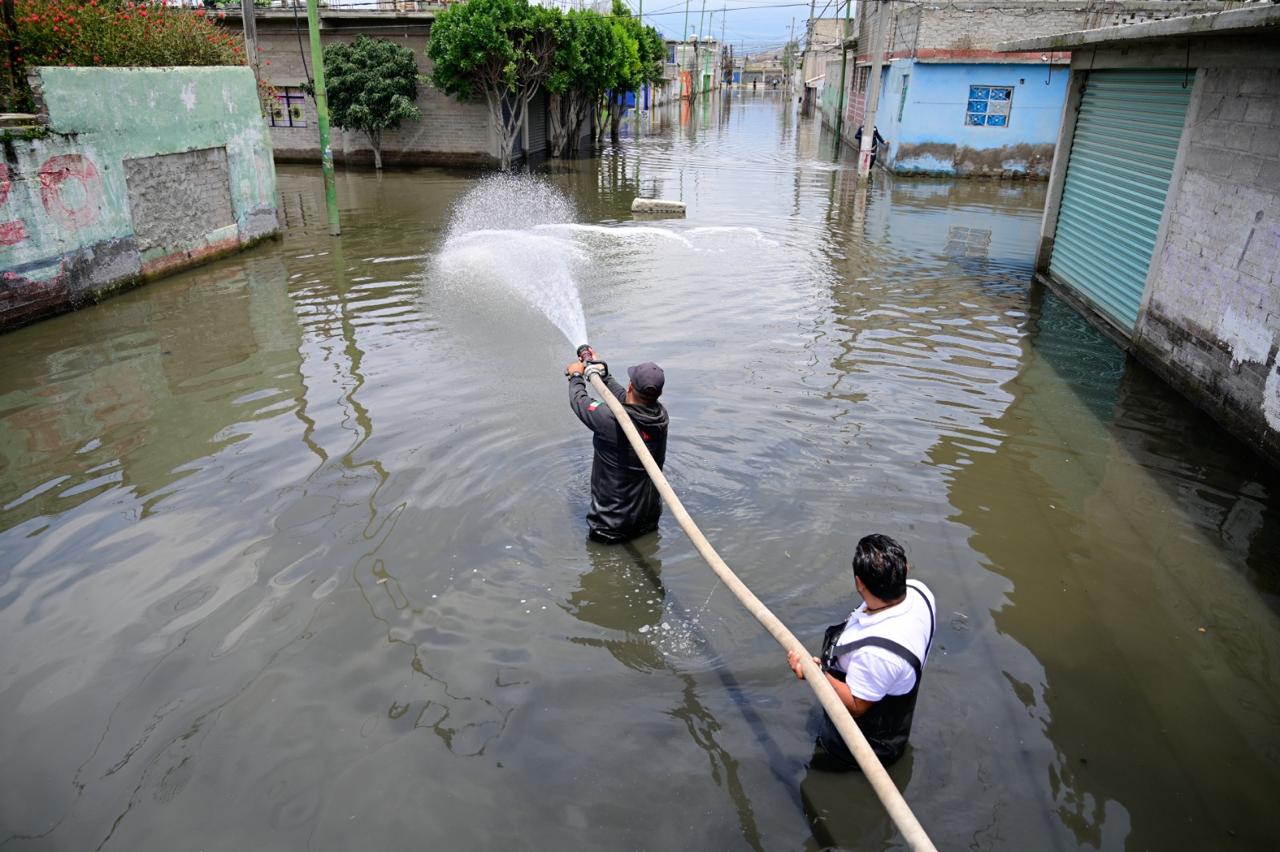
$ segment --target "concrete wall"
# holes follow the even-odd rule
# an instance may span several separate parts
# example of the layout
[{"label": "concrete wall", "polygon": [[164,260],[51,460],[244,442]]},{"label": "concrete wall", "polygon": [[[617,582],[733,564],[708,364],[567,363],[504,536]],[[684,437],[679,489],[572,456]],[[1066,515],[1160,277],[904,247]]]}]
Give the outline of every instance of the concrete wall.
[{"label": "concrete wall", "polygon": [[[990,54],[997,43],[1084,29],[1112,26],[1218,10],[1240,4],[1210,0],[1130,0],[1084,3],[1073,0],[967,0],[963,4],[947,3],[920,4],[913,2],[888,2],[866,3],[860,11],[859,36],[860,61],[866,61],[874,44],[873,34],[878,14],[890,16],[882,33],[893,56],[902,58],[974,60],[1000,58]],[[1023,57],[1023,61],[1039,61],[1037,54]]]},{"label": "concrete wall", "polygon": [[1174,375],[1174,382],[1216,409],[1221,419],[1280,463],[1280,233],[1280,48],[1275,49],[1271,68],[1207,68],[1197,78],[1199,102],[1185,145],[1185,170],[1172,188],[1164,237],[1159,240],[1135,344]]},{"label": "concrete wall", "polygon": [[[360,35],[390,40],[413,51],[424,80],[419,83],[416,103],[422,114],[421,120],[403,122],[400,128],[383,133],[383,158],[386,165],[438,164],[487,165],[496,164],[496,138],[485,103],[465,103],[448,96],[427,82],[433,67],[425,51],[433,15],[421,12],[412,16],[397,16],[393,13],[328,13],[322,14],[322,43],[351,42]],[[265,75],[279,89],[297,93],[308,78],[303,62],[310,66],[309,52],[301,53],[291,12],[258,12],[257,31]],[[281,161],[318,161],[320,155],[314,103],[308,96],[300,100],[303,127],[273,126],[270,130],[276,158]],[[332,128],[331,143],[336,161],[373,166],[373,154],[366,134]],[[226,23],[238,26],[239,21],[229,16]],[[303,43],[307,44],[303,17]]]},{"label": "concrete wall", "polygon": [[[1037,264],[1040,275],[1156,372],[1272,462],[1280,464],[1280,220],[1280,39],[1238,35],[1184,39],[1077,51],[1073,58],[1074,90],[1090,68],[1165,68],[1188,65],[1195,70],[1192,97],[1136,326],[1128,339],[1047,274],[1066,158],[1059,155],[1048,197]],[[1069,151],[1073,125],[1064,128],[1058,150]]]},{"label": "concrete wall", "polygon": [[[840,93],[840,78],[841,60],[837,58],[826,63],[823,85],[819,93],[818,107],[824,124],[834,130],[839,107]],[[851,61],[846,69],[846,75],[852,68]],[[845,79],[845,86],[847,90],[849,80]]]},{"label": "concrete wall", "polygon": [[[1039,66],[1011,64],[936,64],[899,60],[891,63],[876,122],[890,149],[882,162],[898,174],[922,174],[1048,178],[1051,166],[1069,79],[1068,69],[1047,64]],[[1000,127],[966,125],[966,106],[971,85],[1012,87],[1013,91],[1008,125]]]},{"label": "concrete wall", "polygon": [[279,230],[272,154],[251,70],[241,67],[198,68],[39,68],[32,81],[44,108],[42,137],[7,141],[0,169],[0,328],[10,328],[93,299],[119,287],[246,246]]}]

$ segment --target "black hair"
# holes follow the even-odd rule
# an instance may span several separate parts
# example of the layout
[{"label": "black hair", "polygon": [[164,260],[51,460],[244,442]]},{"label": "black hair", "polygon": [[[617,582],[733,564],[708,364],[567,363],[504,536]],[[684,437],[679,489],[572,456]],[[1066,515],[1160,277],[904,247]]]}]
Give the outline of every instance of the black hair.
[{"label": "black hair", "polygon": [[880,534],[872,534],[862,538],[858,543],[852,562],[855,577],[860,579],[870,593],[881,600],[892,601],[906,594],[907,557],[901,545],[890,537]]}]

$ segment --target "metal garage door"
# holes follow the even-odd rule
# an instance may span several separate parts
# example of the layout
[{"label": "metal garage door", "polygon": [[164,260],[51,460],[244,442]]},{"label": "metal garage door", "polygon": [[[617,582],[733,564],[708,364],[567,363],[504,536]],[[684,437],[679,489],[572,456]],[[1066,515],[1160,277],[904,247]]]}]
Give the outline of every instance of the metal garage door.
[{"label": "metal garage door", "polygon": [[1176,157],[1191,91],[1185,71],[1125,71],[1090,71],[1084,90],[1066,174],[1049,271],[1093,304],[1121,328],[1131,331],[1135,324]]}]

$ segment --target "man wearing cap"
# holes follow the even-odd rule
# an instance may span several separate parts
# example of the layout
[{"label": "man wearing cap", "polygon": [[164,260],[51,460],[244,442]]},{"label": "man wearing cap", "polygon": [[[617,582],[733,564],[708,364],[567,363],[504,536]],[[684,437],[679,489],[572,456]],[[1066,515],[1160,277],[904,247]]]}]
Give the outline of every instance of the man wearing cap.
[{"label": "man wearing cap", "polygon": [[[593,433],[594,456],[591,477],[591,505],[587,518],[591,539],[619,544],[656,529],[661,512],[660,496],[608,405],[594,398],[584,376],[588,363],[576,361],[567,366],[570,404],[574,413]],[[664,464],[669,420],[666,409],[658,400],[663,390],[665,374],[659,366],[650,361],[628,368],[629,384],[625,389],[605,371],[601,376],[606,386],[623,405],[659,467]],[[593,366],[599,364],[593,351],[587,361]]]}]

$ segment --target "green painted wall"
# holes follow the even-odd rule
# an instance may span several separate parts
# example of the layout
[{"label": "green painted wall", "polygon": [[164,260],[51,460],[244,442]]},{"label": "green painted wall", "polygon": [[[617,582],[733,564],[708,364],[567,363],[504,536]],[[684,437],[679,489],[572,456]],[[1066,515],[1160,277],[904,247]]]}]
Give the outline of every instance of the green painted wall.
[{"label": "green painted wall", "polygon": [[[268,132],[259,108],[253,73],[245,67],[141,68],[37,68],[35,86],[47,113],[43,138],[12,139],[0,173],[0,327],[16,325],[134,280],[152,268],[176,268],[277,232],[275,175]],[[137,249],[124,161],[198,150],[225,148],[227,179],[220,192],[229,192],[235,227],[190,239],[186,245],[167,245],[144,258]],[[135,194],[148,176],[134,164]]]}]

